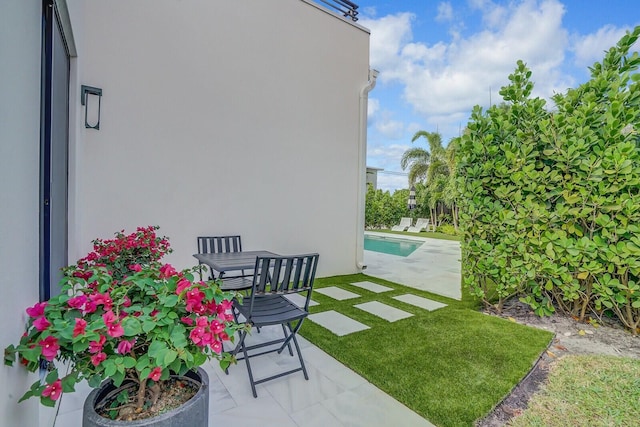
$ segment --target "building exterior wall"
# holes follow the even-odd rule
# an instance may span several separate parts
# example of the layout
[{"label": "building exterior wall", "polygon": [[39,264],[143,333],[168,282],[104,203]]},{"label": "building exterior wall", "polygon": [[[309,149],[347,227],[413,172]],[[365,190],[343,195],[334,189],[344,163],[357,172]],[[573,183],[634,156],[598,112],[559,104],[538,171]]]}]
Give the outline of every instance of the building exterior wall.
[{"label": "building exterior wall", "polygon": [[[18,342],[27,318],[24,309],[38,301],[39,247],[38,233],[39,227],[38,205],[39,183],[40,64],[40,42],[41,0],[10,0],[0,2],[0,244],[0,326],[0,349]],[[37,426],[39,417],[39,402],[34,400],[17,404],[18,400],[36,379],[36,375],[28,375],[25,370],[0,365],[0,424],[8,426]]]},{"label": "building exterior wall", "polygon": [[115,230],[156,223],[171,240],[174,250],[169,260],[181,267],[195,264],[196,235],[242,234],[245,249],[268,249],[278,253],[320,252],[319,275],[356,273],[357,229],[359,186],[358,153],[360,94],[368,79],[368,31],[300,0],[228,2],[157,0],[139,0],[125,3],[85,2],[82,18],[85,30],[77,52],[82,83],[103,88],[101,130],[81,129],[78,143],[83,153],[77,152],[77,231],[82,256],[94,237],[109,237]]},{"label": "building exterior wall", "polygon": [[[138,0],[131,2],[57,0],[69,15],[69,38],[72,32],[77,56],[71,57],[70,78],[69,182],[69,261],[85,255],[95,237],[109,238],[114,231],[156,223],[171,240],[174,251],[168,259],[180,268],[195,264],[196,235],[242,234],[244,249],[267,249],[284,254],[317,251],[321,256],[318,275],[356,273],[362,250],[362,214],[364,178],[364,138],[368,71],[369,31],[304,0],[213,2],[206,0]],[[0,2],[0,242],[0,293],[0,347],[17,342],[27,319],[24,309],[38,301],[39,239],[41,0],[10,0]],[[0,364],[0,425],[51,426],[52,412],[43,409],[35,399],[15,403],[37,377]],[[81,84],[103,88],[101,130],[85,129],[79,89]]]}]

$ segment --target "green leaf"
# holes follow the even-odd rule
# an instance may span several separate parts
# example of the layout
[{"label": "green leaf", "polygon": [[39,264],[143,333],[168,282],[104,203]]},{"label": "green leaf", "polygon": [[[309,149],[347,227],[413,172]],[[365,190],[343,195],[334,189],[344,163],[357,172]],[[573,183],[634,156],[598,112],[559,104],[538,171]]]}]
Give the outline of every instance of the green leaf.
[{"label": "green leaf", "polygon": [[177,303],[179,299],[178,295],[177,295],[173,294],[175,295],[170,295],[164,299],[164,306],[167,307],[174,307]]},{"label": "green leaf", "polygon": [[146,333],[147,333],[153,330],[156,326],[156,322],[153,320],[148,320],[144,322],[142,326],[142,330]]},{"label": "green leaf", "polygon": [[128,356],[123,359],[123,364],[125,368],[129,369],[134,367],[135,365],[136,367],[136,359],[135,359],[132,357]]},{"label": "green leaf", "polygon": [[123,319],[122,324],[124,330],[125,336],[129,337],[139,335],[142,331],[142,326],[140,321],[134,316],[128,316]]},{"label": "green leaf", "polygon": [[149,357],[160,360],[163,356],[165,352],[169,351],[169,349],[166,343],[159,341],[153,341],[149,347],[148,353]]}]

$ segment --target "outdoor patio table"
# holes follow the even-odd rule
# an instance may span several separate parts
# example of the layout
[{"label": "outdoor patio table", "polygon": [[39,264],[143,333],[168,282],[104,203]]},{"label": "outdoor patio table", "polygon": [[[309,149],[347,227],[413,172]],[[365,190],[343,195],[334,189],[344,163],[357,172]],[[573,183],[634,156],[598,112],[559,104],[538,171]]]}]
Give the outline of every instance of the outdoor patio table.
[{"label": "outdoor patio table", "polygon": [[243,270],[252,270],[255,266],[257,256],[258,257],[278,256],[277,254],[263,250],[259,250],[257,251],[246,251],[236,252],[195,254],[193,255],[200,263],[208,266],[219,273],[219,278],[223,277],[225,272]]}]

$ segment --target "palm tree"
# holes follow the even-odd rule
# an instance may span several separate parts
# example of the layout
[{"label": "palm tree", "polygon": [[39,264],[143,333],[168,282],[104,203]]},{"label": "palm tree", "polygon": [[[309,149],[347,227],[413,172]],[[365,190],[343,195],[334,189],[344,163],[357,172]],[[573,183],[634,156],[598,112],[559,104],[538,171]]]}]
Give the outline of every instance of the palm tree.
[{"label": "palm tree", "polygon": [[413,147],[404,152],[401,161],[401,166],[403,170],[409,169],[408,177],[410,187],[417,182],[424,182],[427,188],[431,221],[435,225],[439,225],[438,216],[438,205],[442,198],[442,194],[445,180],[449,175],[449,169],[447,153],[442,144],[441,135],[437,132],[429,132],[421,130],[415,133],[412,139],[412,143],[421,138],[425,138],[429,146],[429,150],[419,147]]}]

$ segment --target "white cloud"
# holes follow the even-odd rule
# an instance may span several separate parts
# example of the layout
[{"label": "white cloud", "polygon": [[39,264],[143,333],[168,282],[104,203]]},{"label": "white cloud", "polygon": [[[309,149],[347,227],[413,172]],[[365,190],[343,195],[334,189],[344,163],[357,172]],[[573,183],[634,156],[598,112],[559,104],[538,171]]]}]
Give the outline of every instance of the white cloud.
[{"label": "white cloud", "polygon": [[[404,86],[403,98],[418,112],[426,117],[429,122],[443,127],[460,125],[460,116],[467,116],[474,105],[488,105],[490,88],[493,95],[493,103],[499,102],[498,89],[508,83],[508,75],[514,71],[518,59],[524,60],[532,71],[537,93],[546,98],[571,85],[571,79],[562,75],[560,69],[564,60],[564,52],[568,45],[568,36],[562,25],[562,17],[565,11],[563,5],[556,0],[530,0],[502,7],[488,1],[476,0],[473,5],[482,12],[485,29],[467,38],[454,38],[448,43],[440,42],[433,45],[413,41],[411,24],[414,16],[408,13],[387,16],[377,19],[360,21],[363,25],[371,29],[371,66],[381,71],[380,76],[383,82],[396,82]],[[436,124],[433,118],[437,116]]]},{"label": "white cloud", "polygon": [[606,25],[593,34],[588,34],[583,36],[579,35],[574,36],[573,45],[571,49],[574,53],[575,57],[575,65],[579,67],[587,67],[593,65],[594,62],[601,61],[604,55],[604,52],[616,44],[629,28],[620,28],[610,25]]},{"label": "white cloud", "polygon": [[404,138],[404,123],[397,120],[393,120],[390,116],[388,112],[383,112],[382,117],[378,118],[374,123],[374,127],[381,135],[387,138],[396,140]]},{"label": "white cloud", "polygon": [[438,14],[436,17],[436,21],[443,22],[451,21],[453,18],[453,9],[450,2],[441,2],[438,6]]},{"label": "white cloud", "polygon": [[368,101],[368,109],[367,114],[369,119],[370,119],[375,116],[379,109],[380,104],[378,99],[373,98],[369,98]]}]

